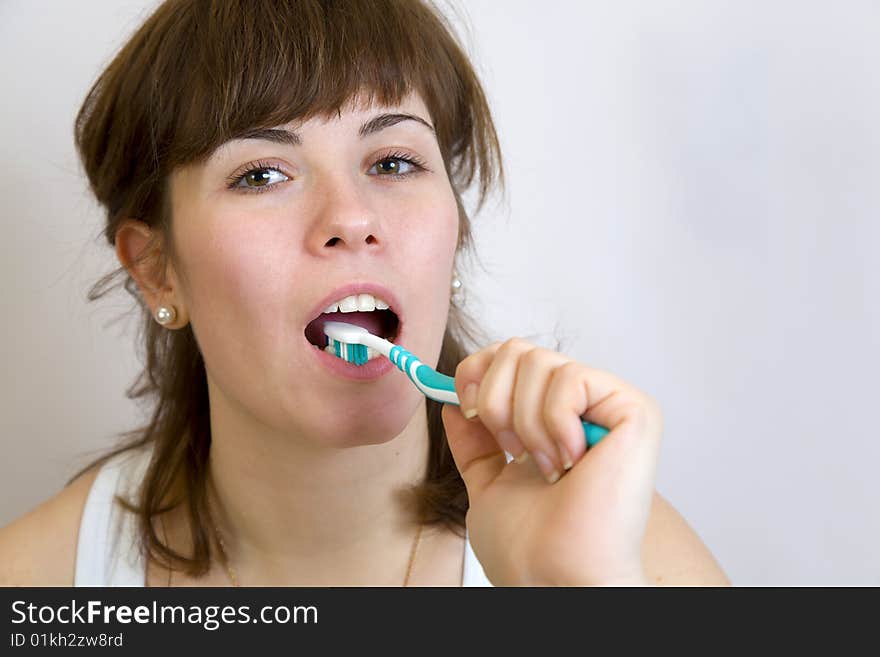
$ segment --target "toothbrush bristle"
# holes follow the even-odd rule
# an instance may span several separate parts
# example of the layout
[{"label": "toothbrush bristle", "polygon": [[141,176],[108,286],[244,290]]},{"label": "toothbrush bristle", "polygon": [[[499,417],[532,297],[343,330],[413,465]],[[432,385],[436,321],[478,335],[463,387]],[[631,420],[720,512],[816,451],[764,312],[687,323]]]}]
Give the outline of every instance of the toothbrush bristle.
[{"label": "toothbrush bristle", "polygon": [[328,344],[332,345],[335,351],[335,356],[359,366],[366,364],[368,360],[367,346],[358,344],[352,344],[335,340],[328,337]]}]

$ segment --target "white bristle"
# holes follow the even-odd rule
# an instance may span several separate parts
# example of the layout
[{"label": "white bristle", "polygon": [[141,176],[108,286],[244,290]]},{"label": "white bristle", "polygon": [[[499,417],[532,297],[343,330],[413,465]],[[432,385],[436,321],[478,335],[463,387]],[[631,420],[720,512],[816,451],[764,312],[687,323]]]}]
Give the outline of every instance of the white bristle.
[{"label": "white bristle", "polygon": [[[382,355],[378,351],[370,347],[367,347],[367,351],[368,361]],[[325,352],[335,356],[336,352],[335,348],[333,344],[328,344],[323,349]],[[341,343],[341,352],[343,359],[348,360],[346,356],[348,344],[343,342]]]}]

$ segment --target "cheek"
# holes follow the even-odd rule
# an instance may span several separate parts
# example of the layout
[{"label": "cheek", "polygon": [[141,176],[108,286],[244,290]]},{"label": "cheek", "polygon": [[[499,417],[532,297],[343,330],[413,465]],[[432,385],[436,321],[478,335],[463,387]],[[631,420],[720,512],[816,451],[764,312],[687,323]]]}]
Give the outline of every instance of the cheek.
[{"label": "cheek", "polygon": [[410,338],[415,341],[433,336],[430,344],[412,344],[412,349],[421,348],[426,357],[430,358],[435,349],[439,355],[439,345],[448,312],[451,276],[458,236],[458,215],[454,197],[439,197],[432,203],[409,215],[411,222],[395,241],[405,246],[400,260],[402,269],[396,277],[410,293],[410,318],[418,328],[420,336]]},{"label": "cheek", "polygon": [[447,193],[434,198],[431,203],[422,207],[420,211],[410,216],[418,217],[413,228],[404,234],[402,242],[406,244],[412,256],[418,257],[426,276],[433,280],[441,279],[449,274],[452,267],[457,243],[459,219],[454,197],[450,189]]},{"label": "cheek", "polygon": [[[280,241],[259,233],[241,222],[229,222],[223,229],[214,231],[205,240],[192,244],[189,252],[191,261],[191,315],[194,329],[205,352],[206,362],[228,360],[230,350],[249,360],[256,356],[256,343],[267,341],[271,344],[284,337],[283,333],[291,322],[284,322],[280,308],[284,295],[278,287],[288,278],[279,268]],[[221,355],[220,359],[211,359],[214,354]]]}]

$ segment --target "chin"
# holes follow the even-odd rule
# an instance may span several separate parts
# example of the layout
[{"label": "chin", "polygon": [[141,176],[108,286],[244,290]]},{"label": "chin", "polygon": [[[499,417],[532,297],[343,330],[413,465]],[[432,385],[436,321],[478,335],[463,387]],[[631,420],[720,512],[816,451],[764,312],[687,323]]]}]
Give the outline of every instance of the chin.
[{"label": "chin", "polygon": [[414,396],[407,395],[386,404],[370,413],[359,416],[352,413],[335,417],[332,425],[326,433],[323,429],[315,431],[316,435],[322,435],[321,442],[326,445],[340,448],[382,444],[390,442],[404,432],[411,423],[418,420],[416,413],[425,413],[424,398],[417,390],[413,390]]}]

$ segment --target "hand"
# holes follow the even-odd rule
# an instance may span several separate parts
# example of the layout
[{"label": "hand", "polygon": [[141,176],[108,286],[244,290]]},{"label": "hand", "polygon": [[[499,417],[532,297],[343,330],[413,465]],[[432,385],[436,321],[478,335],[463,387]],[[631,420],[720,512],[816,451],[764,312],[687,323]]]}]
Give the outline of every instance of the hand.
[{"label": "hand", "polygon": [[[443,405],[442,417],[453,456],[467,488],[470,504],[467,521],[470,542],[487,575],[496,586],[561,586],[648,584],[641,563],[641,545],[651,507],[663,420],[657,401],[606,371],[593,369],[559,353],[536,346],[518,337],[489,345],[464,359],[457,367],[454,379],[461,406]],[[587,451],[581,417],[611,430],[602,441]],[[504,450],[519,458],[508,463]],[[463,415],[472,409],[478,413],[469,420]]]}]

